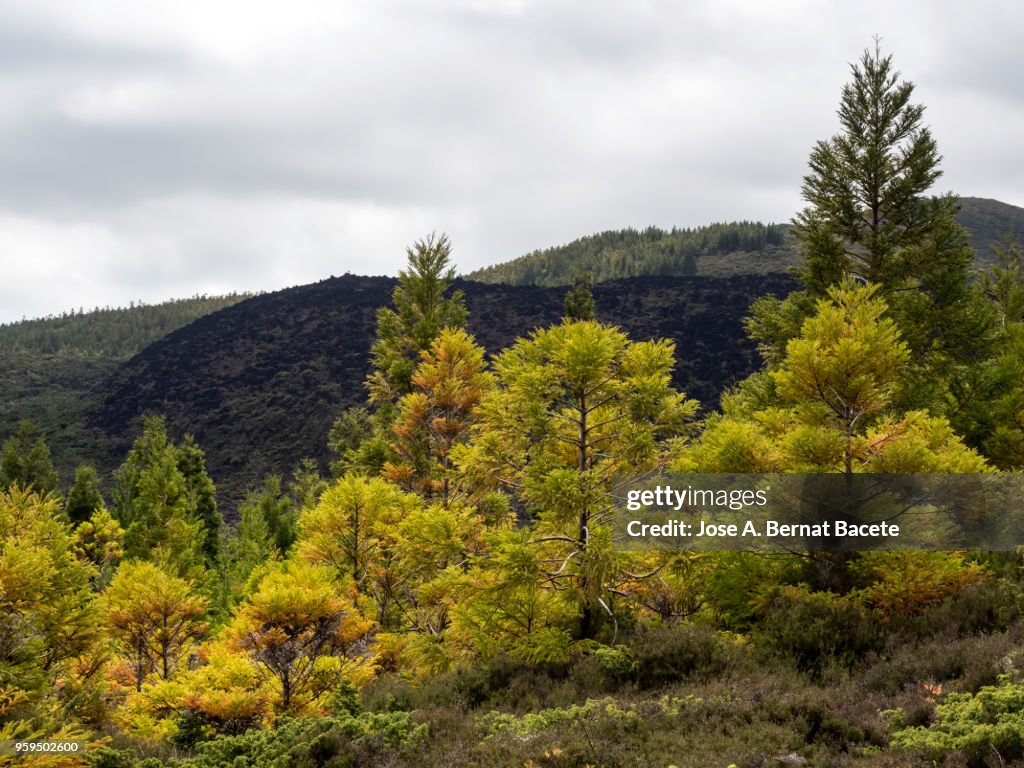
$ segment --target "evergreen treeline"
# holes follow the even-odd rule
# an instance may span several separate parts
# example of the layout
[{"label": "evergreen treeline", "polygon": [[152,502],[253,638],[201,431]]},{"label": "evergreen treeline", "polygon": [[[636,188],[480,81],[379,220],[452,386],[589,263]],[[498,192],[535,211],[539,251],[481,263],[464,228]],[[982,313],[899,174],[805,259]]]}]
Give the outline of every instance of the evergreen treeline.
[{"label": "evergreen treeline", "polygon": [[[582,238],[566,245],[538,250],[516,259],[472,272],[466,278],[487,283],[548,286],[570,285],[576,275],[589,272],[595,281],[651,275],[684,275],[721,276],[783,272],[800,264],[793,241],[785,236],[789,226],[749,222],[740,222],[666,231],[652,226],[642,231],[631,229],[606,232]],[[998,261],[995,252],[1007,234],[1024,239],[1024,213],[1022,209],[993,200],[963,197],[956,220],[967,229],[978,267],[990,267]]]},{"label": "evergreen treeline", "polygon": [[[653,226],[640,231],[633,229],[610,231],[578,239],[567,245],[539,250],[517,259],[470,273],[466,278],[484,282],[547,286],[570,285],[577,273],[590,272],[595,282],[646,275],[733,274],[747,272],[783,271],[791,262],[788,250],[784,248],[786,226],[745,221],[733,223],[720,223],[702,227],[665,230]],[[720,264],[709,270],[706,261],[729,254],[730,265],[723,269]]]},{"label": "evergreen treeline", "polygon": [[154,304],[132,303],[129,307],[84,309],[43,318],[0,324],[0,349],[17,350],[42,354],[59,354],[93,355],[121,359],[129,357],[156,340],[200,317],[249,298],[250,294],[231,293],[223,296],[197,296]]},{"label": "evergreen treeline", "polygon": [[[926,195],[939,174],[937,149],[912,93],[877,47],[860,58],[842,95],[842,131],[814,147],[794,229],[802,259],[799,291],[756,304],[748,328],[765,353],[763,367],[722,398],[720,410],[700,419],[695,401],[670,383],[677,351],[669,340],[635,341],[617,327],[593,320],[586,279],[575,282],[562,320],[537,329],[490,359],[466,328],[463,295],[451,289],[450,243],[443,235],[414,243],[389,307],[379,308],[366,405],[346,410],[331,429],[332,477],[305,461],[287,484],[272,474],[251,490],[233,527],[222,525],[202,448],[189,436],[171,436],[161,418],[148,417],[119,467],[109,505],[86,466],[62,499],[45,442],[28,424],[4,443],[0,463],[0,765],[119,768],[507,765],[550,768],[634,766],[1002,766],[1024,761],[1024,552],[906,551],[737,552],[641,551],[617,547],[609,512],[635,473],[802,473],[852,475],[1024,471],[1024,378],[1024,254],[1011,240],[981,281],[969,280],[973,259],[951,198]],[[19,743],[77,743],[79,750],[12,756]],[[952,527],[978,524],[972,504],[947,509]]]}]

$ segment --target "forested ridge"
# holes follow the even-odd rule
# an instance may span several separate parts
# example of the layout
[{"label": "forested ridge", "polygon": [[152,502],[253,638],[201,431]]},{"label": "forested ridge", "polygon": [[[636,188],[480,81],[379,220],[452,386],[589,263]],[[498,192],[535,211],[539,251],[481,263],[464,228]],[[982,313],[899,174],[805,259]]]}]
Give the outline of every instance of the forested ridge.
[{"label": "forested ridge", "polygon": [[[645,275],[687,275],[720,276],[785,272],[799,263],[795,240],[787,236],[788,225],[745,222],[711,224],[704,227],[663,229],[652,226],[642,230],[630,229],[609,231],[581,238],[565,245],[541,249],[515,259],[471,272],[466,278],[483,282],[519,285],[559,286],[570,285],[575,274],[589,272],[595,282]],[[1024,238],[1024,209],[993,200],[963,197],[956,218],[967,231],[979,267],[991,266],[995,260],[993,249],[1009,234],[1019,239]]]},{"label": "forested ridge", "polygon": [[[793,276],[647,277],[597,284],[577,274],[570,290],[457,282],[450,239],[436,234],[411,244],[399,279],[347,277],[255,298],[202,318],[155,343],[122,370],[112,395],[93,415],[95,429],[123,430],[112,473],[83,463],[64,492],[43,432],[27,420],[0,447],[0,765],[123,768],[505,765],[539,768],[646,766],[1004,766],[1024,762],[1024,555],[1021,550],[753,552],[637,551],[620,547],[609,515],[636,473],[821,473],[834,475],[1021,472],[1024,463],[1024,252],[1010,236],[981,273],[954,196],[930,194],[940,172],[938,147],[907,82],[877,45],[852,66],[835,135],[814,145],[801,188],[805,206],[790,225],[799,259]],[[267,442],[250,437],[222,467],[210,460],[213,431],[190,430],[171,406],[181,391],[223,423],[264,409],[260,388],[278,393],[267,430],[299,441],[321,421],[326,457],[253,477],[227,525],[216,487]],[[702,408],[689,386],[713,388],[715,365],[734,373],[722,288],[744,328],[751,367]],[[296,339],[319,340],[324,329],[351,335],[368,325],[367,343],[309,359]],[[359,388],[325,389],[325,409],[305,425],[299,392],[344,372]],[[163,373],[194,360],[185,390],[163,388]],[[16,754],[21,744],[76,745],[51,753]],[[708,370],[687,369],[700,345],[710,346]],[[970,504],[949,509],[957,525],[977,522]]]},{"label": "forested ridge", "polygon": [[232,293],[224,296],[198,296],[152,304],[132,302],[128,307],[81,309],[47,317],[0,324],[0,347],[8,351],[17,350],[41,354],[95,355],[115,359],[126,359],[151,343],[197,318],[249,298],[251,294]]},{"label": "forested ridge", "polygon": [[80,310],[50,317],[0,324],[0,435],[5,436],[15,433],[20,421],[27,419],[37,424],[48,437],[59,467],[68,474],[79,461],[100,461],[105,454],[100,444],[102,437],[88,432],[84,424],[84,412],[91,389],[102,383],[122,363],[158,339],[204,315],[232,305],[247,298],[249,294],[231,294],[217,297],[198,296],[151,305],[142,303],[120,308],[96,308],[89,311]]},{"label": "forested ridge", "polygon": [[642,230],[630,229],[605,232],[581,238],[563,246],[538,250],[521,258],[472,272],[466,277],[484,282],[523,285],[556,286],[570,284],[576,272],[589,272],[596,282],[647,275],[698,275],[758,274],[783,271],[795,261],[791,248],[786,245],[784,225],[739,222],[716,224],[698,228],[665,230],[652,226]]}]

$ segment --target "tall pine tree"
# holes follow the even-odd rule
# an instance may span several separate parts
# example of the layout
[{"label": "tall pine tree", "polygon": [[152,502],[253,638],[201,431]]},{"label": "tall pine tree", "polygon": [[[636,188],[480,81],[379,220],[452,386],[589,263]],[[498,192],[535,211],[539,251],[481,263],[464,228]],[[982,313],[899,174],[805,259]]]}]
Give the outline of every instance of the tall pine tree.
[{"label": "tall pine tree", "polygon": [[806,288],[782,301],[768,298],[756,303],[749,329],[770,362],[777,362],[785,353],[786,342],[797,335],[804,319],[814,311],[814,303],[847,275],[878,286],[902,335],[914,354],[914,385],[906,388],[907,404],[934,407],[957,367],[986,354],[993,320],[971,283],[972,255],[965,232],[954,219],[960,205],[954,195],[934,197],[927,194],[941,174],[938,147],[923,119],[924,107],[911,101],[915,87],[894,69],[891,55],[882,56],[878,44],[851,67],[852,80],[843,87],[839,112],[841,132],[813,147],[801,192],[808,205],[795,219],[793,228],[804,262],[797,273]]},{"label": "tall pine tree", "polygon": [[[535,332],[498,356],[494,363],[495,386],[486,391],[477,410],[472,442],[453,448],[453,460],[465,482],[480,485],[496,482],[511,492],[534,517],[530,547],[541,562],[533,571],[538,579],[576,604],[576,638],[595,638],[605,615],[612,613],[607,601],[629,577],[612,548],[610,525],[611,499],[624,475],[654,469],[663,459],[667,440],[684,433],[698,406],[671,387],[670,376],[675,360],[671,341],[633,342],[617,328],[586,321],[565,323]],[[520,546],[516,541],[505,542],[515,550]]]},{"label": "tall pine tree", "polygon": [[212,482],[206,473],[202,450],[189,437],[180,448],[168,440],[164,420],[159,417],[144,417],[144,428],[122,466],[115,472],[114,515],[125,531],[125,554],[131,558],[146,558],[162,564],[167,570],[184,577],[198,577],[205,564],[213,564],[219,548],[220,519],[217,513]]}]

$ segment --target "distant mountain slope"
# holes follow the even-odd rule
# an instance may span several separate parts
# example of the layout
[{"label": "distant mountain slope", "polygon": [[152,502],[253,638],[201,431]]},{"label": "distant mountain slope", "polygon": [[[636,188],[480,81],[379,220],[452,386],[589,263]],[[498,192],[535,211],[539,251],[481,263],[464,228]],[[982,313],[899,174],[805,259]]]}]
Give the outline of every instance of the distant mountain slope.
[{"label": "distant mountain slope", "polygon": [[[688,229],[663,230],[652,226],[640,232],[633,229],[609,231],[581,238],[565,245],[538,250],[516,259],[472,272],[466,278],[491,283],[550,286],[571,284],[574,273],[589,271],[596,282],[643,275],[686,275],[721,276],[783,272],[799,261],[792,243],[786,236],[787,225],[740,222]],[[991,245],[1001,242],[1007,232],[1024,241],[1024,209],[993,200],[968,197],[961,198],[962,208],[957,220],[967,229],[980,266],[992,263]]]},{"label": "distant mountain slope", "polygon": [[[88,424],[113,445],[115,456],[126,452],[143,412],[164,413],[172,433],[192,432],[207,454],[207,463],[226,509],[230,510],[250,483],[269,471],[288,473],[306,455],[325,461],[327,432],[337,413],[345,406],[364,402],[369,350],[374,336],[376,308],[389,303],[394,279],[346,276],[254,298],[201,319],[155,343],[120,368],[96,393],[97,399],[87,412]],[[742,320],[752,300],[767,293],[783,295],[793,289],[793,280],[784,274],[765,277],[701,278],[641,278],[603,283],[595,291],[599,320],[618,324],[635,339],[669,337],[677,342],[676,384],[692,396],[714,407],[720,390],[748,374],[755,366],[755,351],[742,332]],[[534,329],[560,320],[564,290],[459,282],[469,309],[469,329],[491,353]]]},{"label": "distant mountain slope", "polygon": [[141,304],[123,308],[98,309],[0,325],[0,441],[16,431],[19,420],[30,419],[38,423],[46,435],[57,466],[67,479],[77,462],[98,452],[97,439],[82,428],[84,403],[89,390],[110,375],[118,365],[157,339],[203,315],[222,309],[247,298],[248,293],[215,297],[202,296],[150,305]]},{"label": "distant mountain slope", "polygon": [[977,254],[979,263],[985,265],[994,263],[991,247],[1002,242],[1006,234],[1010,234],[1024,244],[1024,209],[995,200],[971,197],[962,199],[962,209],[957,219],[969,232],[971,244]]}]

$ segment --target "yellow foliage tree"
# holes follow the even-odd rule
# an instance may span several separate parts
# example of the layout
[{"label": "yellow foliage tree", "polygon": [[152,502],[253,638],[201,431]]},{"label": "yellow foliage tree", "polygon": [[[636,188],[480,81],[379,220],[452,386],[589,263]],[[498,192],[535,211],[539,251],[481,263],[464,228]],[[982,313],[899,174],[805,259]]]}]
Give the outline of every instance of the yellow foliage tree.
[{"label": "yellow foliage tree", "polygon": [[266,574],[255,592],[239,610],[225,635],[232,649],[245,654],[262,680],[272,688],[278,712],[300,713],[306,710],[324,694],[336,688],[345,679],[360,683],[371,671],[368,647],[374,624],[357,610],[350,595],[346,594],[330,568],[290,561]]},{"label": "yellow foliage tree", "polygon": [[148,675],[155,673],[162,679],[169,679],[178,667],[181,660],[206,630],[206,625],[200,619],[207,610],[207,600],[196,594],[190,582],[167,573],[152,563],[141,561],[129,561],[121,566],[101,600],[109,632],[118,642],[122,652],[130,661],[134,671],[136,690],[141,690],[143,682]]},{"label": "yellow foliage tree", "polygon": [[[471,442],[457,447],[452,456],[466,482],[480,486],[496,483],[509,492],[533,516],[531,543],[535,565],[539,587],[561,593],[557,600],[545,595],[543,603],[575,602],[578,622],[571,632],[577,639],[593,639],[609,615],[615,619],[609,603],[624,592],[620,587],[642,575],[631,558],[613,549],[609,521],[622,476],[655,469],[665,460],[667,442],[683,434],[698,405],[671,387],[671,374],[675,363],[673,343],[666,341],[633,342],[618,329],[590,321],[568,322],[535,332],[498,356],[494,362],[495,385],[482,397]],[[482,573],[482,598],[491,596],[496,584],[515,584],[514,594],[521,593],[519,578],[509,582],[503,575]],[[517,561],[522,550],[517,538],[503,544]],[[480,563],[485,572],[494,561]]]},{"label": "yellow foliage tree", "polygon": [[[61,517],[57,499],[14,486],[0,493],[0,739],[83,738],[74,722],[78,714],[70,690],[78,686],[76,659],[90,651],[98,636],[97,612],[91,586],[94,569],[75,555],[73,534]],[[78,764],[66,756],[48,756],[44,758],[12,758],[19,765],[58,766]]]},{"label": "yellow foliage tree", "polygon": [[99,507],[88,519],[81,522],[75,530],[75,550],[80,558],[92,564],[96,569],[94,583],[97,590],[103,590],[109,583],[119,562],[123,556],[123,548],[124,530],[105,508]]},{"label": "yellow foliage tree", "polygon": [[473,421],[473,413],[489,384],[490,376],[485,372],[484,351],[463,329],[445,329],[421,355],[422,359],[412,378],[413,391],[403,397],[398,404],[399,412],[393,428],[394,438],[391,446],[397,458],[384,464],[383,476],[407,489],[418,493],[427,499],[438,499],[447,507],[453,498],[452,477],[450,456],[453,445],[464,437]]},{"label": "yellow foliage tree", "polygon": [[135,736],[157,740],[171,736],[178,730],[181,713],[191,713],[211,738],[215,734],[238,734],[258,724],[269,714],[271,694],[248,657],[232,648],[228,641],[213,641],[197,649],[198,666],[181,672],[169,680],[153,680],[144,684],[141,690],[128,698],[121,712],[121,724]]},{"label": "yellow foliage tree", "polygon": [[351,579],[359,593],[371,598],[375,617],[384,627],[397,625],[399,608],[395,602],[396,586],[393,579],[394,541],[399,523],[422,507],[422,500],[414,494],[404,492],[397,486],[379,479],[350,475],[342,478],[325,491],[316,507],[304,513],[298,522],[299,534],[296,551],[299,559],[308,563],[328,566],[337,576]]},{"label": "yellow foliage tree", "polygon": [[[751,376],[736,392],[723,398],[723,413],[709,417],[700,439],[683,451],[672,467],[678,472],[799,473],[972,473],[989,471],[984,459],[964,444],[945,418],[921,410],[905,411],[895,403],[911,368],[910,351],[876,286],[847,278],[827,290],[827,297],[817,301],[815,313],[803,321],[800,334],[787,343],[784,356],[772,370]],[[808,557],[807,577],[815,587],[847,592],[857,584],[850,567],[855,554],[821,552]],[[949,594],[963,582],[949,578],[943,582]],[[899,560],[900,567],[915,562],[915,556]]]}]

